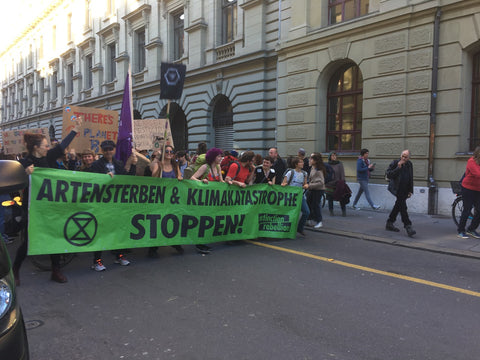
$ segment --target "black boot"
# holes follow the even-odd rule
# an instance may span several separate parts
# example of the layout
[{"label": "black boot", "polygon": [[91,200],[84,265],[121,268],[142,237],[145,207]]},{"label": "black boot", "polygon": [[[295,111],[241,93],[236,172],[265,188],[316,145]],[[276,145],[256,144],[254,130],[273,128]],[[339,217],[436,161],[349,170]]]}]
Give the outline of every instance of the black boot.
[{"label": "black boot", "polygon": [[400,230],[399,228],[395,227],[393,222],[389,221],[387,221],[386,224],[386,230],[395,232],[399,232]]},{"label": "black boot", "polygon": [[405,225],[405,230],[407,231],[407,235],[410,237],[414,237],[412,236],[416,234],[416,232],[412,227],[411,225],[407,225],[406,227]]}]

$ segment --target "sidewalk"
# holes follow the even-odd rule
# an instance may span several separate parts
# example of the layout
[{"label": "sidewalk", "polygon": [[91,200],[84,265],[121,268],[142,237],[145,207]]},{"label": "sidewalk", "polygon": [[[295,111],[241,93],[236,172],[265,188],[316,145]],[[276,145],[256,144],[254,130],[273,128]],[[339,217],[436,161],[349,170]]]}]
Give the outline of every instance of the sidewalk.
[{"label": "sidewalk", "polygon": [[409,213],[410,220],[417,233],[411,238],[407,236],[399,215],[395,224],[401,232],[393,232],[385,230],[385,224],[391,209],[382,209],[375,211],[369,208],[363,208],[357,211],[347,205],[347,217],[342,217],[338,203],[335,203],[334,212],[336,216],[330,216],[327,205],[322,209],[323,227],[317,230],[308,226],[304,229],[373,241],[383,242],[395,245],[421,249],[430,251],[480,258],[480,239],[471,238],[461,239],[457,237],[456,226],[451,217],[432,215]]}]

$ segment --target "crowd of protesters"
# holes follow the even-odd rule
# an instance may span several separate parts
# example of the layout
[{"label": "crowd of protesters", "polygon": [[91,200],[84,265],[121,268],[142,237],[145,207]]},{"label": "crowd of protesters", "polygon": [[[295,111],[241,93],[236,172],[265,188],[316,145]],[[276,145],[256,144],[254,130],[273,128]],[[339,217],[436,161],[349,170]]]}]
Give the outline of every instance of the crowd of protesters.
[{"label": "crowd of protesters", "polygon": [[[62,142],[52,141],[50,146],[47,138],[40,134],[25,134],[24,141],[28,152],[18,159],[30,176],[36,167],[45,167],[66,170],[82,171],[109,175],[113,178],[116,175],[148,176],[161,178],[186,179],[207,183],[212,181],[225,183],[233,186],[244,187],[255,184],[263,184],[287,186],[298,186],[303,189],[301,213],[298,223],[297,232],[304,237],[304,226],[310,226],[319,229],[322,225],[322,200],[327,189],[335,188],[334,181],[329,174],[330,165],[323,161],[322,155],[316,151],[307,157],[304,149],[299,149],[297,156],[284,160],[275,147],[268,149],[268,155],[264,156],[249,150],[239,153],[235,150],[225,151],[214,147],[209,149],[206,143],[199,143],[196,153],[190,154],[186,151],[175,151],[172,145],[166,145],[163,149],[152,151],[136,149],[124,164],[115,158],[116,144],[110,140],[103,141],[100,146],[102,154],[95,154],[90,148],[78,152],[68,147],[82,125],[81,117],[71,132]],[[331,212],[333,207],[333,200],[340,201],[342,208],[342,215],[345,216],[345,205],[350,195],[348,187],[345,183],[343,167],[336,159],[336,154],[332,153],[328,159],[333,161],[332,167],[339,168],[333,172],[342,183],[343,194],[337,195],[333,192],[327,194]],[[27,255],[28,237],[26,230],[21,232],[21,243],[18,249],[13,266],[15,281],[20,284],[19,274],[21,265]],[[67,277],[60,271],[59,255],[51,255],[52,272],[51,279],[59,283],[67,282]],[[100,271],[107,270],[102,259],[102,252],[98,251],[93,254],[93,270]],[[115,263],[125,266],[131,263],[125,256],[126,250],[114,250]],[[212,248],[200,243],[195,249],[202,254],[209,254]],[[158,257],[157,251],[158,247],[149,247],[147,257]],[[23,201],[24,212],[28,217],[28,201]],[[181,245],[172,246],[181,254],[185,251]],[[24,193],[24,199],[28,199],[28,188]]]}]

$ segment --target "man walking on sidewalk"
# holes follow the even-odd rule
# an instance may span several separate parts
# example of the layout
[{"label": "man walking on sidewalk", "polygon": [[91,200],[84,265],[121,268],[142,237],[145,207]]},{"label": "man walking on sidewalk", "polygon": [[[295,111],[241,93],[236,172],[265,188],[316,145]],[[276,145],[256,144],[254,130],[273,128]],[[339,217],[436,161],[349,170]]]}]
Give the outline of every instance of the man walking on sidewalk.
[{"label": "man walking on sidewalk", "polygon": [[392,161],[387,170],[387,177],[389,180],[388,190],[396,197],[396,201],[387,221],[386,226],[386,230],[397,232],[400,230],[394,225],[399,212],[401,214],[401,218],[408,235],[411,237],[416,234],[408,215],[406,201],[413,193],[413,166],[410,160],[410,154],[409,150],[404,150],[401,154],[401,159]]}]

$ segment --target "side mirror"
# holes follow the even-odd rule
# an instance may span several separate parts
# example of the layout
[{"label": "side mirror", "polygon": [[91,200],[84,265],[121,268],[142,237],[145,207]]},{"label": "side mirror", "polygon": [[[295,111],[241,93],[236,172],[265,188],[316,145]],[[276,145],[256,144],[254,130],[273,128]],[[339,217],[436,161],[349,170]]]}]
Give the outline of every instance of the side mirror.
[{"label": "side mirror", "polygon": [[23,189],[28,186],[28,177],[22,165],[18,161],[8,160],[0,160],[0,194],[4,194],[14,192]]}]

